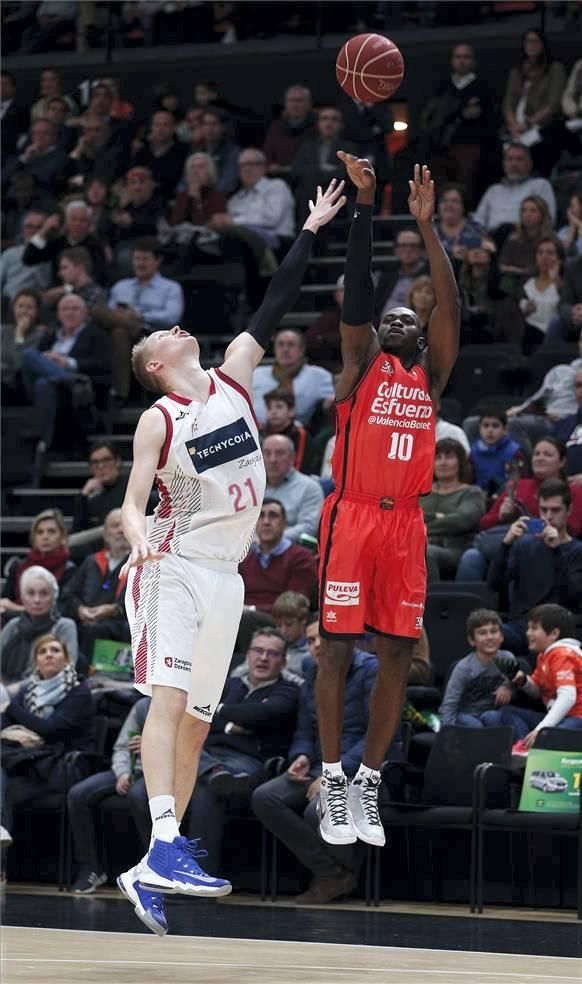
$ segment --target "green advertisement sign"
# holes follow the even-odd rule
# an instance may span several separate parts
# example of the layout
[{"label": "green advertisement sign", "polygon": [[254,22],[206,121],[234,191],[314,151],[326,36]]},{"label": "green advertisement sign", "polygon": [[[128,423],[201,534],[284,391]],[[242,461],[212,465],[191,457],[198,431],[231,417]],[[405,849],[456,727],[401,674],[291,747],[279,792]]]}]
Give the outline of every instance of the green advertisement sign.
[{"label": "green advertisement sign", "polygon": [[582,754],[532,748],[528,755],[519,807],[520,811],[551,813],[569,813],[578,812],[582,774]]}]

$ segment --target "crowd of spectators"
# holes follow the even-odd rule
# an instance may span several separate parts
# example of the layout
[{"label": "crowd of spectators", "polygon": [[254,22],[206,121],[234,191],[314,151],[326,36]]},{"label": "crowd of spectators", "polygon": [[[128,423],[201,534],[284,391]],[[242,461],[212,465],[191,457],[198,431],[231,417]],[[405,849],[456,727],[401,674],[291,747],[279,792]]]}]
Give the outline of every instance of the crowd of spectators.
[{"label": "crowd of spectators", "polygon": [[[422,502],[427,527],[429,583],[480,581],[499,597],[498,611],[474,612],[466,628],[471,652],[452,669],[440,711],[441,721],[475,727],[508,721],[522,740],[546,718],[534,700],[553,701],[560,685],[534,671],[535,657],[558,640],[580,634],[582,602],[582,61],[568,67],[553,59],[540,32],[527,31],[500,106],[468,43],[454,46],[450,74],[428,102],[416,142],[394,157],[390,150],[390,106],[361,106],[339,96],[336,105],[317,105],[309,88],[293,82],[282,96],[283,112],[258,129],[254,146],[243,140],[245,112],[225,102],[210,82],[196,85],[191,105],[183,108],[171,86],[161,84],[146,120],[139,120],[115,79],[96,79],[84,108],[63,91],[58,70],[41,71],[37,101],[30,108],[19,103],[18,78],[2,73],[2,326],[3,405],[32,407],[36,416],[33,485],[42,485],[48,462],[79,438],[90,472],[73,501],[71,532],[58,509],[43,510],[31,524],[29,553],[8,563],[0,602],[4,728],[21,728],[10,740],[31,750],[29,771],[2,775],[2,825],[14,834],[14,808],[65,782],[56,761],[66,748],[90,749],[94,708],[102,692],[132,684],[95,658],[103,641],[126,652],[130,637],[121,571],[129,550],[119,518],[128,474],[117,443],[92,438],[137,396],[130,374],[130,348],[143,335],[178,324],[199,333],[192,286],[203,269],[242,270],[241,279],[222,280],[224,306],[231,288],[244,326],[305,215],[314,186],[339,175],[337,148],[371,156],[379,176],[378,212],[386,212],[385,190],[414,151],[426,153],[438,182],[438,233],[455,269],[462,302],[462,345],[511,351],[507,391],[489,393],[488,404],[450,414],[455,382],[438,410],[434,485]],[[361,860],[356,849],[324,849],[316,834],[315,809],[321,766],[314,697],[318,653],[317,532],[322,502],[333,486],[334,374],[340,368],[339,325],[344,280],[328,283],[332,303],[303,328],[279,325],[270,356],[254,373],[253,400],[260,427],[268,483],[254,543],[240,569],[245,585],[245,606],[229,678],[204,751],[189,815],[190,833],[203,838],[210,870],[221,870],[224,821],[241,800],[290,850],[313,878],[300,903],[327,901],[354,890]],[[123,798],[145,846],[149,835],[139,748],[149,701],[139,699],[122,725],[108,766],[95,774],[76,773],[68,798],[78,893],[92,892],[107,879],[95,812],[112,796]],[[375,320],[391,307],[407,304],[426,325],[436,301],[422,241],[412,223],[394,226],[394,263],[376,265]],[[148,4],[122,4],[123,43],[145,43],[190,17],[220,41],[239,30],[229,4]],[[341,758],[348,775],[359,762],[377,663],[371,639],[355,640],[348,682]],[[42,51],[79,32],[77,4],[10,5],[8,24],[19,24],[27,51]],[[426,635],[408,682],[431,681]],[[582,707],[562,702],[563,716],[551,723],[581,726]],[[508,710],[519,677],[521,715]],[[544,372],[534,375],[523,356],[539,357]],[[389,756],[401,754],[398,734]]]}]

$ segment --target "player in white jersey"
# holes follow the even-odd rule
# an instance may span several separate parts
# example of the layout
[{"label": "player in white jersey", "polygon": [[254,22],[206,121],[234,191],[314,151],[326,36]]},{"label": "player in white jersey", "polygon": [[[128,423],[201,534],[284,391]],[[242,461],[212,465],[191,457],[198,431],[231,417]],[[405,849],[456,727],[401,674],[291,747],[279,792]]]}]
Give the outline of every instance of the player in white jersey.
[{"label": "player in white jersey", "polygon": [[[162,894],[177,893],[217,897],[231,892],[230,882],[205,874],[195,858],[202,856],[195,842],[179,836],[179,826],[195,785],[200,753],[224,685],[243,608],[244,588],[237,570],[252,541],[267,481],[250,396],[253,371],[262,359],[273,332],[298,294],[317,230],[335,216],[344,203],[343,184],[332,183],[324,194],[320,188],[300,235],[273,278],[261,307],[248,326],[228,347],[222,368],[205,371],[200,365],[197,339],[177,326],[168,331],[156,331],[134,347],[132,362],[138,381],[161,396],[141,417],[134,437],[134,461],[122,510],[124,530],[131,547],[126,602],[132,633],[136,688],[153,696],[142,736],[141,754],[152,819],[152,840],[147,857],[119,878],[118,885],[134,904],[137,916],[158,936],[167,931]],[[146,521],[145,508],[154,479],[161,497],[154,516]]]}]

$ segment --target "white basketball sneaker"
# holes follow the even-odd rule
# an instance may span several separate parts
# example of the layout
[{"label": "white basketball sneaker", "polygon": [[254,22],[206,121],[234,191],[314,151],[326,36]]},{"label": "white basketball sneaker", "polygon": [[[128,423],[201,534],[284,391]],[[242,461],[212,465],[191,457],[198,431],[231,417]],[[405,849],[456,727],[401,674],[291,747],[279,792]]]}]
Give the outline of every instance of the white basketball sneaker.
[{"label": "white basketball sneaker", "polygon": [[348,789],[347,780],[344,774],[336,775],[324,770],[321,781],[318,806],[320,819],[319,829],[322,839],[328,843],[338,845],[345,845],[355,843],[357,838],[348,803]]},{"label": "white basketball sneaker", "polygon": [[361,778],[356,777],[348,787],[348,805],[352,815],[353,823],[357,836],[362,841],[375,847],[383,847],[386,841],[386,837],[380,818],[378,807],[378,794],[381,781],[381,775],[378,771],[373,777]]}]

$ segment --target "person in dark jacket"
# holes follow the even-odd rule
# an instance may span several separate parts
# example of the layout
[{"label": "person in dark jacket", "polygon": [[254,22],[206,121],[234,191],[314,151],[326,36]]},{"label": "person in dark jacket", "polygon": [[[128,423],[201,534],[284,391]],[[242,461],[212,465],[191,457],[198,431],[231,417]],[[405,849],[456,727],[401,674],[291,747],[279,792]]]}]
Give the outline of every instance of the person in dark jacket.
[{"label": "person in dark jacket", "polygon": [[266,777],[265,764],[269,758],[286,755],[295,724],[299,692],[298,684],[282,676],[286,663],[286,641],[276,629],[266,627],[254,633],[246,657],[249,672],[240,678],[232,677],[227,680],[221,701],[217,708],[200,760],[197,783],[190,804],[189,838],[201,838],[208,855],[207,867],[209,871],[221,870],[220,857],[224,817],[231,797],[247,799],[255,786]]},{"label": "person in dark jacket", "polygon": [[20,579],[27,568],[34,566],[42,566],[53,574],[60,588],[64,586],[76,570],[71,557],[67,541],[67,531],[63,514],[59,509],[45,509],[34,517],[30,529],[30,549],[25,557],[14,557],[4,569],[6,579],[1,592],[0,613],[20,613],[24,611],[20,591]]},{"label": "person in dark jacket", "polygon": [[268,163],[268,175],[279,176],[289,172],[300,147],[305,140],[314,136],[316,119],[312,109],[312,97],[309,89],[301,85],[292,85],[285,91],[283,112],[280,119],[271,122],[267,131],[263,147]]},{"label": "person in dark jacket", "polygon": [[98,639],[110,639],[118,641],[130,641],[130,631],[125,613],[124,600],[126,576],[121,576],[121,571],[130,549],[123,530],[120,509],[114,509],[106,516],[103,533],[105,548],[85,558],[71,579],[62,595],[61,606],[63,612],[78,622],[79,647],[83,657],[83,668],[87,668],[91,661],[94,641]]},{"label": "person in dark jacket", "polygon": [[[2,824],[9,836],[2,839],[9,843],[14,807],[63,788],[65,779],[61,757],[70,750],[92,751],[94,746],[93,704],[87,682],[79,682],[74,667],[70,662],[66,645],[50,633],[37,639],[34,648],[34,671],[8,705],[3,707],[0,725],[3,731],[2,753],[2,768],[0,775]],[[73,777],[82,778],[81,766],[71,765]]]},{"label": "person in dark jacket", "polygon": [[[321,749],[318,731],[314,690],[320,642],[317,620],[307,626],[306,633],[310,654],[303,661],[304,684],[301,690],[297,725],[288,754],[289,767],[285,773],[259,786],[252,795],[251,805],[254,812],[264,825],[275,834],[313,875],[309,890],[295,899],[298,904],[325,903],[354,890],[356,882],[356,856],[351,846],[332,847],[322,842],[317,833],[318,818],[316,812],[321,774]],[[354,645],[351,664],[346,679],[345,711],[341,743],[341,760],[344,771],[349,777],[357,772],[363,751],[368,723],[368,709],[370,694],[377,674],[377,657],[360,651]],[[395,757],[392,749],[388,757]]]},{"label": "person in dark jacket", "polygon": [[576,400],[578,404],[577,412],[569,415],[556,423],[554,429],[556,436],[566,444],[567,462],[566,469],[570,480],[582,485],[582,359],[581,364],[576,370],[574,381]]},{"label": "person in dark jacket", "polygon": [[543,532],[531,533],[527,531],[528,518],[523,516],[512,524],[492,560],[488,576],[489,587],[497,591],[507,590],[509,619],[503,626],[505,646],[518,655],[528,654],[526,634],[528,611],[541,604],[556,603],[575,611],[579,610],[582,596],[582,543],[569,535],[567,525],[572,503],[572,495],[569,485],[561,480],[549,479],[539,487],[539,515],[544,525]]},{"label": "person in dark jacket", "polygon": [[58,213],[50,214],[38,232],[28,241],[22,256],[22,263],[26,266],[33,266],[43,263],[50,262],[52,266],[52,283],[58,282],[58,267],[60,255],[64,250],[74,246],[84,246],[91,256],[95,280],[100,284],[107,283],[105,253],[102,245],[95,235],[90,232],[92,221],[92,210],[88,204],[80,199],[67,203],[64,212],[64,223],[62,232],[57,232],[61,224],[61,219]]}]

